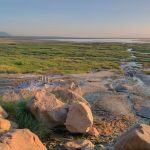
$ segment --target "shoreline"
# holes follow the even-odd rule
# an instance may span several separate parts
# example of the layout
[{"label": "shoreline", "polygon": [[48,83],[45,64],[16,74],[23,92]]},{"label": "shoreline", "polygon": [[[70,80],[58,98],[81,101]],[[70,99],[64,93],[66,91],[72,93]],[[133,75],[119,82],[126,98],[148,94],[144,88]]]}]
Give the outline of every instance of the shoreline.
[{"label": "shoreline", "polygon": [[83,44],[88,43],[92,44],[93,43],[105,43],[110,44],[108,43],[112,44],[113,42],[113,44],[117,43],[126,44],[143,44],[150,43],[150,39],[148,38],[61,38],[57,37],[59,38],[47,37],[35,37],[37,36],[33,37],[32,36],[30,37],[18,36],[14,37],[16,36],[12,37],[0,37],[0,41],[1,45],[3,43],[15,43],[13,44],[18,43],[79,43]]}]

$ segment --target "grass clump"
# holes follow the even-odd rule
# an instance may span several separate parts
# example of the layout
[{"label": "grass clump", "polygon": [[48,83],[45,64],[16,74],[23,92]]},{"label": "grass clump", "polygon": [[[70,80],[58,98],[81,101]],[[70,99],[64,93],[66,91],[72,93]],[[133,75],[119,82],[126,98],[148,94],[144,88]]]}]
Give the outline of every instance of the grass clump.
[{"label": "grass clump", "polygon": [[27,101],[13,102],[2,102],[1,100],[1,106],[7,111],[9,115],[9,119],[15,122],[19,125],[19,128],[24,129],[22,128],[27,128],[29,129],[36,134],[42,139],[46,138],[49,133],[51,132],[50,130],[48,131],[45,127],[44,123],[43,122],[36,119],[26,108]]}]

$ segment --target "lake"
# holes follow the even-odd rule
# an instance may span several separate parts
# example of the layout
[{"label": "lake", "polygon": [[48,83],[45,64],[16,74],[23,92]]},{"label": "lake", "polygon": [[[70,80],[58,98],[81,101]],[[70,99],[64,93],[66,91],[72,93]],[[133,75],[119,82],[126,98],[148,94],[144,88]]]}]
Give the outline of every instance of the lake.
[{"label": "lake", "polygon": [[88,42],[93,43],[150,43],[150,39],[131,39],[115,38],[111,38],[113,39],[109,38],[98,38],[100,39],[92,38],[94,39],[87,38],[83,39],[85,38],[46,38],[42,39],[42,38],[38,40],[54,41],[69,42],[77,42],[81,43],[79,42],[90,43]]}]

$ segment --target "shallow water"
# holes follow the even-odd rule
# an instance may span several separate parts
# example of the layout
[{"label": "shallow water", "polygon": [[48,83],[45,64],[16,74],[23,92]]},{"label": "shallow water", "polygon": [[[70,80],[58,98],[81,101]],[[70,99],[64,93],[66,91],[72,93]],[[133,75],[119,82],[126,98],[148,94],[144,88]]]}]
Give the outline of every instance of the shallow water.
[{"label": "shallow water", "polygon": [[106,38],[88,39],[88,38],[86,39],[82,38],[84,39],[80,38],[63,38],[65,39],[61,38],[57,38],[51,39],[53,38],[49,38],[45,39],[38,39],[41,40],[50,41],[54,41],[69,42],[77,42],[81,43],[79,42],[87,43],[91,42],[91,43],[95,42],[93,43],[150,43],[150,41],[146,40],[134,39],[124,39],[118,38],[114,39],[116,38],[113,39],[109,38],[110,39]]}]

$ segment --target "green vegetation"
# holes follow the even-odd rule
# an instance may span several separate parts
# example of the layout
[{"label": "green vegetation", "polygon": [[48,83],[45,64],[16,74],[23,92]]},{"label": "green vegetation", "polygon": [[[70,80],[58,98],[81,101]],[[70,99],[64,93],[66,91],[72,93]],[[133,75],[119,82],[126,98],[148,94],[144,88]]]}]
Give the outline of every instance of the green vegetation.
[{"label": "green vegetation", "polygon": [[0,73],[56,73],[54,74],[61,73],[59,74],[80,73],[94,71],[98,71],[104,69],[111,69],[120,70],[119,65],[120,61],[124,58],[128,58],[130,54],[126,50],[128,45],[122,44],[90,44],[68,43],[27,43],[23,44],[19,43],[17,44],[0,44]]},{"label": "green vegetation", "polygon": [[[137,51],[139,53],[135,53],[136,58],[137,56],[137,61],[142,63],[145,69],[146,68],[150,68],[150,44],[148,43],[146,44],[132,44],[130,45],[133,49]],[[148,70],[147,73],[149,74]]]},{"label": "green vegetation", "polygon": [[27,128],[29,129],[36,134],[41,138],[45,138],[50,132],[50,129],[49,132],[45,129],[44,124],[43,125],[42,121],[39,121],[33,117],[31,113],[26,109],[26,105],[27,101],[21,101],[14,103],[16,102],[7,102],[1,101],[0,103],[3,108],[8,112],[9,116],[9,120],[11,120],[15,122],[19,125],[19,128],[24,129],[22,128]]},{"label": "green vegetation", "polygon": [[56,43],[27,43],[5,44],[0,44],[0,73],[38,73],[43,74],[48,73],[59,74],[80,73],[87,72],[104,70],[105,69],[120,70],[120,62],[131,56],[130,53],[126,51],[128,48],[132,48],[139,52],[135,54],[137,57],[137,61],[142,62],[145,68],[150,68],[150,54],[150,44],[135,44],[99,43],[64,43],[60,43],[54,42]]}]

